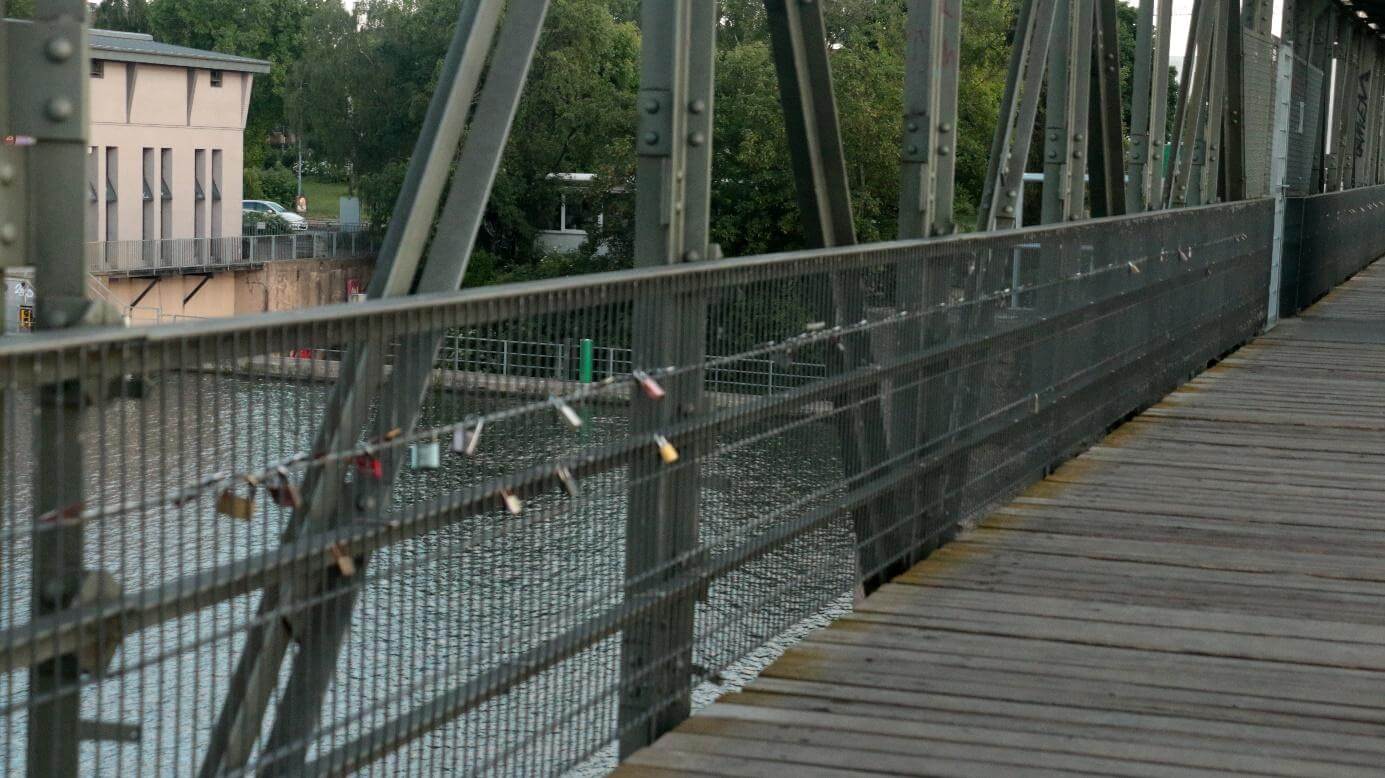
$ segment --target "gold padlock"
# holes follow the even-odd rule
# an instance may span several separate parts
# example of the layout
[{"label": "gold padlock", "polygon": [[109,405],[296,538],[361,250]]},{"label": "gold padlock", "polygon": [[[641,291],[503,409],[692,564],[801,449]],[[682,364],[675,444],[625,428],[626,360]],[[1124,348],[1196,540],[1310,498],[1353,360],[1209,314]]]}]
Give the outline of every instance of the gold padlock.
[{"label": "gold padlock", "polygon": [[217,512],[232,518],[244,521],[250,520],[253,513],[253,502],[251,498],[238,495],[230,487],[221,492],[217,499],[216,508]]},{"label": "gold padlock", "polygon": [[655,435],[655,443],[658,448],[661,457],[664,463],[669,464],[676,463],[680,457],[679,452],[667,438],[661,435]]}]

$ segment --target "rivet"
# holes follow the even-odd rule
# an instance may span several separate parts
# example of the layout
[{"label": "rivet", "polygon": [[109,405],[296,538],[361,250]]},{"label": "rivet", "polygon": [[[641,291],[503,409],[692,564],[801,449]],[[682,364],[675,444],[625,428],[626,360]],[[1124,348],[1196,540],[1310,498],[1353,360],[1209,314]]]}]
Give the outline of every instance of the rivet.
[{"label": "rivet", "polygon": [[945,122],[940,125],[940,132],[952,132],[952,127],[951,123]]},{"label": "rivet", "polygon": [[950,147],[944,145],[938,148],[938,154],[941,156],[947,156],[950,152]]},{"label": "rivet", "polygon": [[702,114],[706,109],[706,101],[699,99],[697,99],[690,102],[688,110],[694,114]]},{"label": "rivet", "polygon": [[644,102],[644,109],[646,113],[653,114],[657,114],[660,109],[660,104],[658,100],[651,98]]},{"label": "rivet", "polygon": [[683,256],[683,260],[687,262],[693,262],[700,261],[702,257],[701,253],[696,250],[687,250]]},{"label": "rivet", "polygon": [[1079,142],[1084,140],[1084,133],[1078,133],[1074,135],[1074,140]]},{"label": "rivet", "polygon": [[911,144],[907,146],[907,153],[911,155],[917,154],[919,152],[919,148],[916,144]]},{"label": "rivet", "polygon": [[659,133],[650,131],[644,135],[644,142],[648,145],[658,145],[660,138]]},{"label": "rivet", "polygon": [[46,107],[47,114],[50,119],[56,122],[66,121],[72,116],[74,109],[72,102],[68,99],[64,97],[57,97],[50,100]]},{"label": "rivet", "polygon": [[690,134],[688,140],[689,144],[694,147],[700,147],[706,142],[706,138],[705,134],[699,131],[697,131]]},{"label": "rivet", "polygon": [[908,132],[917,132],[919,129],[919,125],[915,122],[909,122],[906,126]]},{"label": "rivet", "polygon": [[1013,206],[1008,205],[1003,208],[1003,212],[1008,215],[1013,214],[1015,210]]},{"label": "rivet", "polygon": [[1075,158],[1079,159],[1083,157],[1083,153],[1081,150],[1077,150],[1073,152],[1074,159]]},{"label": "rivet", "polygon": [[0,185],[10,185],[15,179],[16,175],[14,165],[7,163],[0,165]]},{"label": "rivet", "polygon": [[11,223],[6,223],[0,226],[0,241],[7,245],[13,244],[18,239],[18,231],[15,225]]},{"label": "rivet", "polygon": [[1018,196],[1018,192],[1012,189],[1007,191],[1007,196],[1012,199],[1016,198]]},{"label": "rivet", "polygon": [[45,52],[50,61],[57,63],[64,62],[70,59],[74,52],[74,47],[70,39],[60,36],[52,39],[48,42],[45,48]]}]

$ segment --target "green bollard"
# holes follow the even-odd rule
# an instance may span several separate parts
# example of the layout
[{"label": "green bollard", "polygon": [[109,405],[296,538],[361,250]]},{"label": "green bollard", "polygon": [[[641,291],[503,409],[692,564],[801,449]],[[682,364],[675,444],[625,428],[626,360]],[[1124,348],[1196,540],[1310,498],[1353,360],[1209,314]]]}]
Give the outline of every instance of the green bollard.
[{"label": "green bollard", "polygon": [[580,343],[580,382],[586,384],[593,383],[593,378],[594,345],[592,340],[588,338],[583,338]]}]

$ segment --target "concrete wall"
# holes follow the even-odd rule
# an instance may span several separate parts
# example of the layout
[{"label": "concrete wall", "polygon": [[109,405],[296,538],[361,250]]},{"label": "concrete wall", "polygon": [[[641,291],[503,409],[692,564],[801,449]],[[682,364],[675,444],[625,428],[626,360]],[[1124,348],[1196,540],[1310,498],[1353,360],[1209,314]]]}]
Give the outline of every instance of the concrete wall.
[{"label": "concrete wall", "polygon": [[[243,134],[253,74],[224,71],[221,87],[211,87],[211,70],[106,61],[102,78],[91,78],[91,136],[87,174],[96,200],[89,203],[89,240],[131,240],[231,236],[240,235],[243,180]],[[151,187],[154,198],[148,215],[143,195],[146,173],[144,149],[152,149]],[[107,180],[113,166],[116,200],[112,208],[107,199]],[[167,180],[172,197],[166,210],[160,193],[160,179]],[[219,226],[216,217],[213,181],[220,182]],[[195,195],[200,174],[205,198],[199,202]],[[172,153],[166,170],[163,149]],[[219,157],[219,173],[213,168]]]},{"label": "concrete wall", "polygon": [[299,260],[274,262],[257,269],[216,273],[198,289],[205,277],[201,275],[168,275],[156,278],[108,278],[105,283],[116,299],[128,305],[143,293],[142,297],[131,313],[132,322],[139,324],[176,321],[181,317],[216,318],[273,311],[292,310],[346,302],[348,286],[352,281],[361,292],[367,287],[373,266],[373,260]]}]

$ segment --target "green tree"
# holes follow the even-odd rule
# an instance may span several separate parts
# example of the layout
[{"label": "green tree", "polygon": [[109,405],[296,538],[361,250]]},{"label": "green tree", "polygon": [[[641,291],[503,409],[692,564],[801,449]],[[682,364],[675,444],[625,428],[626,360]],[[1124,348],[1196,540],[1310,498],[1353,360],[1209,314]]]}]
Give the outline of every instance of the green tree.
[{"label": "green tree", "polygon": [[146,0],[105,0],[93,11],[91,23],[94,28],[134,32],[149,33],[150,29]]}]

